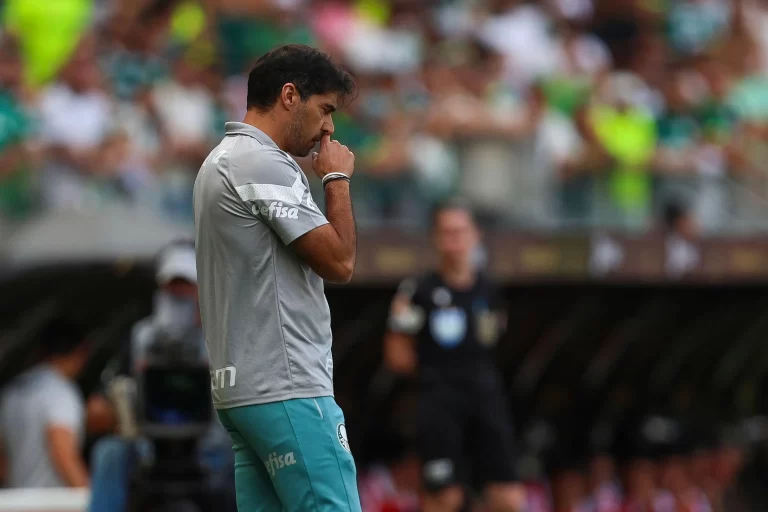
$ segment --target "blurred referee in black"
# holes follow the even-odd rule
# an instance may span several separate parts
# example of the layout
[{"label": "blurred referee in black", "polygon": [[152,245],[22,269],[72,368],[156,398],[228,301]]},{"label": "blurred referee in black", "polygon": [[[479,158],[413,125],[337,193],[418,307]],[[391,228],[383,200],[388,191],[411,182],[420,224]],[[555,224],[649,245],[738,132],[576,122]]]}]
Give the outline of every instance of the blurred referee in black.
[{"label": "blurred referee in black", "polygon": [[454,201],[440,206],[432,213],[432,237],[438,256],[438,268],[419,278],[405,280],[400,286],[391,306],[389,329],[384,341],[384,362],[388,369],[402,375],[415,375],[418,383],[418,447],[423,464],[424,497],[423,512],[457,512],[464,503],[464,485],[470,483],[482,488],[486,505],[490,512],[517,512],[523,509],[525,499],[523,486],[516,481],[512,448],[512,426],[502,388],[501,376],[493,360],[494,348],[506,325],[506,315],[502,309],[494,286],[478,267],[479,233],[471,212],[463,203]]}]

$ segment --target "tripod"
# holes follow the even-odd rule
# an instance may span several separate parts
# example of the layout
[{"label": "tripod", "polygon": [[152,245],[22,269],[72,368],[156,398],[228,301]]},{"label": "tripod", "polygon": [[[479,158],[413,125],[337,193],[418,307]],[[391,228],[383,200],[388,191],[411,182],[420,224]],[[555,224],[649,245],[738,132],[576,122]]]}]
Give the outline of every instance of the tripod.
[{"label": "tripod", "polygon": [[143,466],[132,479],[127,510],[131,512],[214,512],[234,510],[231,496],[223,490],[211,488],[206,470],[200,465],[197,455],[198,441],[194,439],[181,441],[155,441],[155,462],[150,466]]}]

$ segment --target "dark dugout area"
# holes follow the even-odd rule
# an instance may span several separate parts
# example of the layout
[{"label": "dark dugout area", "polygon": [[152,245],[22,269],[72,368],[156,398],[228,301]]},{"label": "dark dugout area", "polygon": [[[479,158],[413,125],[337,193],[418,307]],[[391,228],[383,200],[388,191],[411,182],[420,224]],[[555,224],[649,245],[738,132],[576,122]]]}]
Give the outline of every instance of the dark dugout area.
[{"label": "dark dugout area", "polygon": [[[767,430],[762,419],[768,409],[768,314],[768,286],[764,284],[712,285],[691,284],[659,285],[530,282],[502,287],[509,312],[509,329],[497,348],[497,360],[504,373],[510,408],[514,418],[520,461],[536,460],[540,472],[584,465],[591,454],[606,452],[621,459],[730,445],[741,447],[747,455],[747,470],[741,476],[755,501],[768,485]],[[66,314],[79,321],[91,344],[91,360],[80,382],[86,396],[98,386],[103,369],[126,347],[131,324],[150,313],[154,286],[151,264],[126,263],[77,265],[33,269],[4,277],[0,283],[0,372],[4,383],[36,361],[45,341],[36,337],[49,318]],[[351,444],[361,466],[386,457],[395,445],[388,444],[393,432],[406,439],[413,435],[413,381],[392,375],[381,368],[382,339],[394,285],[353,285],[326,288],[333,316],[336,397],[345,412]],[[667,446],[653,445],[639,435],[650,418],[664,418],[680,426],[680,435]]]}]

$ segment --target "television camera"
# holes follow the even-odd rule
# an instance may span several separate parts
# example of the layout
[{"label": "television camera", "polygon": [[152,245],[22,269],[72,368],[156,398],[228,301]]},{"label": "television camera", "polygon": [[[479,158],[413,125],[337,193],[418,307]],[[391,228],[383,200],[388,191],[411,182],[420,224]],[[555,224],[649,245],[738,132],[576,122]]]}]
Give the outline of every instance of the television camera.
[{"label": "television camera", "polygon": [[206,470],[200,463],[199,450],[200,440],[210,430],[213,419],[213,409],[211,403],[211,380],[208,365],[200,356],[197,340],[190,339],[200,331],[194,330],[185,336],[175,337],[162,333],[150,344],[145,361],[135,377],[135,400],[128,400],[135,404],[135,433],[152,445],[152,455],[140,463],[131,481],[128,510],[146,512],[163,511],[206,512],[223,509],[228,497],[212,487]]}]

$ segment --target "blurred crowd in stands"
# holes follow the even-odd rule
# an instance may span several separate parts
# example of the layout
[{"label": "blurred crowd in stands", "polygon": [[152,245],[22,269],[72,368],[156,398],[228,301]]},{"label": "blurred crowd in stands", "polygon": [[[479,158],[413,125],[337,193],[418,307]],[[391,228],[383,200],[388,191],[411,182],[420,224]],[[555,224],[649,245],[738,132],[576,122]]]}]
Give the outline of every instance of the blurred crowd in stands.
[{"label": "blurred crowd in stands", "polygon": [[768,151],[768,6],[761,0],[201,0],[2,0],[2,44],[0,48],[0,214],[7,219],[22,219],[45,209],[91,209],[121,201],[180,222],[191,222],[191,186],[202,159],[223,134],[223,122],[243,118],[248,65],[274,45],[292,42],[315,45],[329,52],[355,74],[359,87],[358,99],[335,117],[336,137],[356,152],[358,165],[354,190],[359,221],[364,226],[387,224],[422,227],[433,202],[458,191],[480,208],[485,223],[524,228],[552,229],[593,225],[642,230],[650,228],[670,197],[690,203],[705,231],[756,229],[768,223],[768,182],[764,156]]},{"label": "blurred crowd in stands", "polygon": [[[557,421],[529,418],[516,434],[516,463],[518,475],[526,490],[526,505],[522,512],[751,512],[765,509],[768,504],[766,473],[765,423],[756,418],[727,426],[723,423],[663,414],[631,415],[617,423],[595,421],[579,418]],[[368,459],[367,469],[361,472],[360,493],[364,512],[414,512],[419,511],[416,500],[421,476],[414,446],[409,441],[410,422],[396,412],[387,426],[377,428],[370,436],[372,447],[362,455]],[[481,496],[468,489],[470,500],[464,511],[486,512],[481,503]]]},{"label": "blurred crowd in stands", "polygon": [[[686,426],[672,418],[648,416],[630,427],[611,432],[600,425],[587,434],[575,424],[563,425],[557,430],[546,424],[538,425],[520,438],[519,476],[525,485],[527,505],[523,512],[746,512],[760,508],[749,488],[757,483],[747,481],[741,473],[751,456],[742,443],[746,436],[713,437],[711,425]],[[360,491],[364,512],[417,512],[420,469],[414,453],[400,435],[388,434],[378,439],[379,464],[372,465],[361,480]],[[483,507],[469,505],[466,509],[481,512]],[[607,443],[605,433],[616,437]],[[536,446],[541,450],[531,456]]]}]

